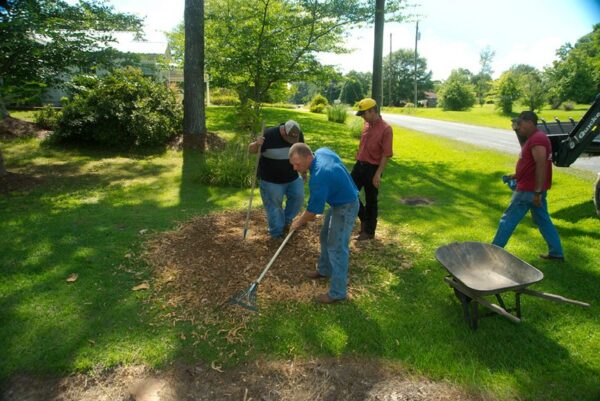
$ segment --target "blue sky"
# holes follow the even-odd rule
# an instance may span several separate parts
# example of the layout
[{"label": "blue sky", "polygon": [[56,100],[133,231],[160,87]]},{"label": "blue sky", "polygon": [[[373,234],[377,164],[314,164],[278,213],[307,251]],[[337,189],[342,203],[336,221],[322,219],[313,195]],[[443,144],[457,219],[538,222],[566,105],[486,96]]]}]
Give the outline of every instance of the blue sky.
[{"label": "blue sky", "polygon": [[[592,31],[593,24],[600,23],[600,0],[499,0],[416,0],[419,4],[421,39],[418,44],[419,55],[426,58],[434,79],[445,79],[453,68],[467,68],[474,72],[479,71],[479,53],[488,45],[495,53],[493,68],[495,78],[513,64],[528,64],[540,69],[551,64],[555,57],[555,51],[562,45],[568,42],[573,43],[582,36]],[[164,40],[163,31],[169,31],[183,20],[184,0],[109,0],[118,11],[130,12],[146,18],[147,39],[154,41]],[[372,28],[354,30],[346,40],[346,47],[354,51],[348,55],[322,55],[321,62],[336,65],[344,72],[351,70],[370,71],[372,67],[372,51],[373,37]],[[415,23],[387,24],[385,28],[384,55],[390,50],[390,32],[392,35],[392,51],[402,48],[414,49]]]}]

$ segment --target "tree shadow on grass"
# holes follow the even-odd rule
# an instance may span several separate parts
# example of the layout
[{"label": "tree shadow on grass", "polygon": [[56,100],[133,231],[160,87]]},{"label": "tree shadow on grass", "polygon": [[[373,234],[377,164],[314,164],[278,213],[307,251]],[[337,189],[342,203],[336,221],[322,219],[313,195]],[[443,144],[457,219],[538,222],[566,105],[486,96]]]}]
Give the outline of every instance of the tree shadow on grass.
[{"label": "tree shadow on grass", "polygon": [[[149,363],[154,365],[174,360],[182,350],[177,335],[161,316],[165,311],[156,309],[149,291],[132,291],[133,287],[145,281],[152,283],[151,269],[139,258],[142,244],[154,233],[172,228],[176,221],[220,207],[208,201],[211,196],[228,196],[229,190],[208,189],[200,185],[189,185],[184,195],[186,207],[161,203],[157,196],[164,187],[158,176],[164,173],[165,166],[126,164],[112,169],[110,174],[81,175],[81,163],[69,163],[61,167],[62,178],[51,185],[47,183],[28,194],[0,197],[2,225],[0,229],[0,275],[4,284],[0,286],[0,321],[5,322],[0,333],[0,347],[3,351],[0,369],[0,383],[15,373],[53,374],[125,363]],[[144,180],[134,191],[126,184],[132,177]],[[75,282],[69,284],[66,280],[73,272],[79,276]]]},{"label": "tree shadow on grass", "polygon": [[596,209],[592,199],[566,207],[552,213],[552,217],[556,219],[561,219],[573,223],[577,223],[583,219],[592,218],[597,218]]}]

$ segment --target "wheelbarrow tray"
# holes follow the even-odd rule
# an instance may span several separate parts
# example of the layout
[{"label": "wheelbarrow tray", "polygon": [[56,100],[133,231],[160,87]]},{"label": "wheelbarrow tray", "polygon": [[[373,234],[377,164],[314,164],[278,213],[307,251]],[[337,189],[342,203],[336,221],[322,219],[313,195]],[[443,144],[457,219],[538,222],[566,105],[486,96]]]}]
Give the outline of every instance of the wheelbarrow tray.
[{"label": "wheelbarrow tray", "polygon": [[518,290],[540,281],[544,278],[543,273],[531,265],[506,251],[502,248],[494,245],[477,242],[465,242],[461,243],[454,243],[438,248],[436,252],[436,258],[454,278],[480,296],[491,295],[511,290]]},{"label": "wheelbarrow tray", "polygon": [[[471,328],[476,329],[479,315],[478,310],[478,305],[482,305],[493,312],[501,315],[516,323],[521,322],[521,309],[520,294],[527,294],[558,302],[574,304],[580,306],[589,307],[587,303],[569,299],[561,296],[532,290],[527,287],[540,281],[544,278],[543,273],[531,265],[511,254],[502,248],[491,244],[476,242],[464,242],[462,243],[452,243],[438,248],[435,254],[436,258],[444,267],[450,275],[444,279],[447,284],[454,288],[456,296],[460,299],[465,317]],[[509,291],[515,292],[515,308],[507,309],[500,294]],[[494,294],[499,304],[491,303],[483,297]],[[514,310],[516,315],[510,314]]]}]

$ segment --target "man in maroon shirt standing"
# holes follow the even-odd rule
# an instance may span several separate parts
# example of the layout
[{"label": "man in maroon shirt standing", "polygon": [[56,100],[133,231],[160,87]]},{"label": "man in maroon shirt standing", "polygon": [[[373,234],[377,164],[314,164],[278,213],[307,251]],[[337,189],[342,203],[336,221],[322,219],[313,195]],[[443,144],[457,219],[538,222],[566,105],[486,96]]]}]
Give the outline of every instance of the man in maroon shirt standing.
[{"label": "man in maroon shirt standing", "polygon": [[516,166],[516,172],[513,177],[518,182],[509,206],[501,218],[497,232],[492,243],[497,246],[504,247],[519,223],[530,209],[533,219],[548,246],[548,254],[540,254],[540,258],[564,261],[564,254],[558,233],[549,216],[546,199],[547,191],[551,187],[552,177],[552,151],[551,144],[545,133],[537,129],[537,115],[531,111],[523,111],[513,123],[515,128],[519,134],[528,138],[522,147],[520,156]]},{"label": "man in maroon shirt standing", "polygon": [[361,223],[361,231],[356,240],[373,240],[377,224],[378,208],[378,192],[381,182],[382,175],[388,160],[393,154],[392,147],[393,137],[392,128],[381,118],[375,100],[368,98],[359,101],[357,116],[361,116],[365,121],[356,158],[356,162],[352,170],[351,175],[359,191],[364,187],[365,195],[365,204],[361,202],[358,216]]}]

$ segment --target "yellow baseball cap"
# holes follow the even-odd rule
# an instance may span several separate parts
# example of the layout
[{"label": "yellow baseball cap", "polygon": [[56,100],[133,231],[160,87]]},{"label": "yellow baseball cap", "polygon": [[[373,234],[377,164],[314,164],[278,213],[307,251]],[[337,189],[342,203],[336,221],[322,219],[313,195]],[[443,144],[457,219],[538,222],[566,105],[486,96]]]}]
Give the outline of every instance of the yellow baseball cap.
[{"label": "yellow baseball cap", "polygon": [[358,104],[358,110],[356,114],[357,116],[361,116],[365,112],[377,106],[377,104],[375,100],[371,98],[363,98]]}]

